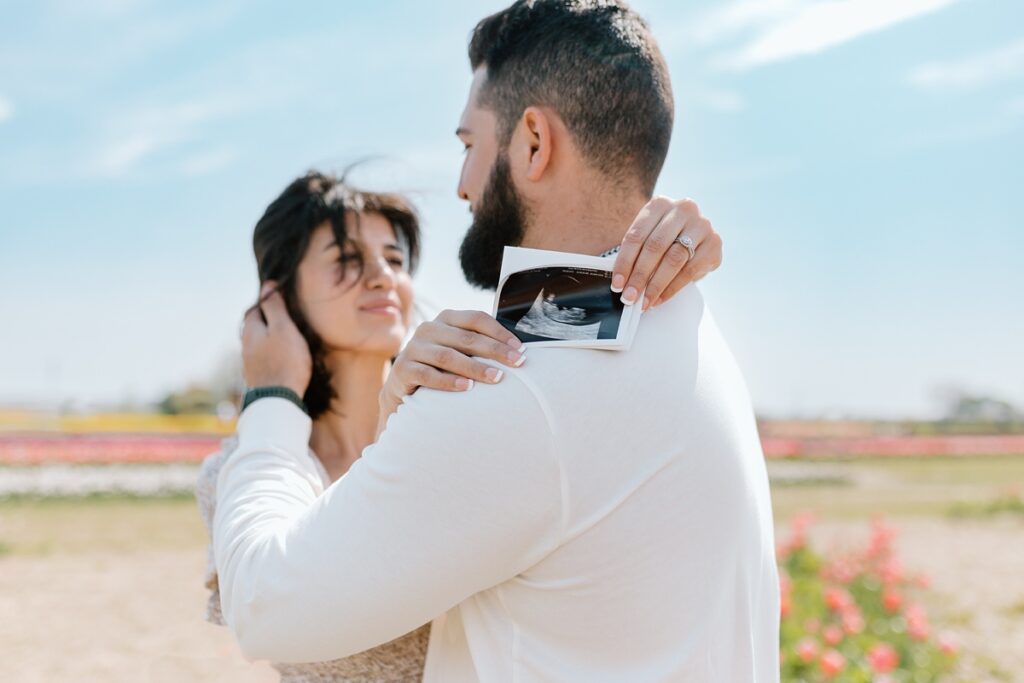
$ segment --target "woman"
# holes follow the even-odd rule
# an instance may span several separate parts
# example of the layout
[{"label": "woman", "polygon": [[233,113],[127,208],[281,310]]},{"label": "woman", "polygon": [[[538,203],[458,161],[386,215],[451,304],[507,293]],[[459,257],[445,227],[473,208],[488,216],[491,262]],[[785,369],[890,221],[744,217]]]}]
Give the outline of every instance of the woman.
[{"label": "woman", "polygon": [[[395,362],[410,324],[413,302],[412,274],[419,256],[420,238],[417,218],[410,204],[400,195],[357,191],[330,176],[312,172],[292,182],[268,208],[255,227],[253,242],[263,298],[279,295],[310,349],[313,375],[303,398],[313,422],[308,454],[320,477],[318,495],[344,474],[377,435],[389,413],[407,396],[422,386],[449,391],[471,390],[473,381],[501,382],[501,373],[469,356],[486,357],[516,368],[526,360],[518,342],[492,317],[448,310],[432,322],[423,323]],[[680,224],[690,220],[693,241],[707,244],[703,266],[691,264],[690,277],[695,280],[720,262],[720,242],[707,221],[679,209],[692,203],[673,204],[659,197],[641,211],[616,271],[627,275],[651,273],[661,284],[656,300],[674,294],[681,263],[651,269],[652,253],[661,259],[657,245],[681,233]],[[430,624],[426,624],[405,636],[353,656],[326,662],[276,665],[283,681],[419,681],[422,675]],[[237,444],[234,437],[224,440],[221,450],[204,460],[196,490],[200,511],[209,532],[213,520],[218,470]],[[208,621],[223,624],[213,552],[208,558]]]}]

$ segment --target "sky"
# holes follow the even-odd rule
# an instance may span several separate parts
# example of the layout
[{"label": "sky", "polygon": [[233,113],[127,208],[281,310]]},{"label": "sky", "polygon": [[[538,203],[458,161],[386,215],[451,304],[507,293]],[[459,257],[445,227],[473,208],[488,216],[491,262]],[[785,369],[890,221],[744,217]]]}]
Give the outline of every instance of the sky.
[{"label": "sky", "polygon": [[[292,178],[311,168],[336,170],[370,157],[353,178],[365,187],[408,192],[422,211],[426,250],[416,281],[418,299],[432,315],[443,308],[490,308],[491,295],[465,285],[455,254],[471,217],[455,191],[463,148],[453,134],[471,79],[465,47],[475,21],[506,4],[487,0],[282,3],[51,0],[35,3],[2,3],[0,27],[0,404],[83,407],[150,400],[212,375],[238,355],[238,322],[258,289],[250,233],[261,212]],[[1024,236],[1021,160],[1024,156],[1024,4],[1010,0],[732,0],[704,1],[636,0],[634,6],[648,21],[669,63],[677,109],[672,145],[656,191],[674,197],[693,197],[724,239],[724,264],[699,284],[745,375],[758,413],[767,417],[933,417],[952,389],[995,396],[1024,407]]]}]

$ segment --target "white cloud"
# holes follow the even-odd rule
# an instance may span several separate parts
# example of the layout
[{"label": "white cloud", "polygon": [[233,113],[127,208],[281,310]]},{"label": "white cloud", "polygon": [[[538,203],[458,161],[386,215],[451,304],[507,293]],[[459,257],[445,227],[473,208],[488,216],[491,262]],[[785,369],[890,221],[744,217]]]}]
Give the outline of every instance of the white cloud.
[{"label": "white cloud", "polygon": [[717,60],[720,67],[735,70],[744,70],[801,56],[814,54],[936,11],[959,0],[832,0],[825,2],[798,2],[794,0],[771,0],[765,4],[742,0],[708,17],[698,32],[706,41],[718,41],[737,32],[753,30],[755,34],[741,48]]},{"label": "white cloud", "polygon": [[[236,112],[239,108],[239,103],[219,98],[205,100],[197,100],[162,106],[145,106],[121,115],[109,123],[109,132],[87,165],[87,172],[92,175],[115,177],[125,174],[153,155],[196,137],[203,125]],[[210,160],[200,161],[193,159],[191,165],[187,162],[183,169],[187,173],[205,164],[209,167]]]},{"label": "white cloud", "polygon": [[692,33],[693,40],[700,45],[713,45],[749,29],[761,27],[768,22],[789,16],[800,8],[808,4],[808,0],[741,0],[725,6],[719,6],[704,15],[696,24]]},{"label": "white cloud", "polygon": [[960,60],[925,64],[913,69],[909,75],[909,81],[914,85],[923,89],[938,90],[975,87],[1015,78],[1024,77],[1024,39],[996,49],[975,54]]},{"label": "white cloud", "polygon": [[14,113],[14,108],[12,103],[7,99],[0,95],[0,124],[12,118]]},{"label": "white cloud", "polygon": [[221,147],[193,155],[183,161],[181,165],[181,172],[187,176],[202,176],[224,168],[231,164],[237,157],[237,153],[233,148]]}]

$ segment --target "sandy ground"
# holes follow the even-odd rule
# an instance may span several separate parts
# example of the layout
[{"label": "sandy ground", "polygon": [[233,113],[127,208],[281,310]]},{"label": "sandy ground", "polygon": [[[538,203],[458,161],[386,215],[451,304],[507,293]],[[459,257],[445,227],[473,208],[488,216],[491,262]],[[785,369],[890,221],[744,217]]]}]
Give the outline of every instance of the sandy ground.
[{"label": "sandy ground", "polygon": [[[77,502],[0,503],[0,681],[36,682],[75,681],[85,683],[119,681],[271,682],[278,677],[266,663],[246,663],[226,629],[203,622],[206,593],[202,583],[206,539],[192,500]],[[1024,516],[1017,514],[952,518],[929,507],[935,500],[918,489],[906,490],[914,508],[887,517],[898,533],[895,547],[910,571],[927,571],[934,583],[929,602],[934,627],[954,631],[966,655],[959,681],[1024,681]],[[812,540],[822,548],[858,546],[868,535],[867,519],[874,511],[891,513],[884,503],[891,487],[900,490],[898,475],[843,471],[835,476],[849,481],[839,488],[789,486],[774,493],[782,537],[788,516],[812,502],[823,518],[812,529]],[[959,491],[953,498],[976,499],[993,490],[987,483],[969,490],[947,489],[948,482],[939,476],[928,484],[933,492]],[[876,495],[870,508],[857,507],[866,487]],[[965,487],[966,476],[954,471],[947,476]]]},{"label": "sandy ground", "polygon": [[204,682],[271,682],[279,678],[268,665],[246,663],[227,630],[202,621],[205,590],[201,585],[202,555],[173,549],[130,553],[88,553],[72,556],[10,557],[0,560],[0,671],[0,680],[25,683],[66,681],[95,682],[103,681]]}]

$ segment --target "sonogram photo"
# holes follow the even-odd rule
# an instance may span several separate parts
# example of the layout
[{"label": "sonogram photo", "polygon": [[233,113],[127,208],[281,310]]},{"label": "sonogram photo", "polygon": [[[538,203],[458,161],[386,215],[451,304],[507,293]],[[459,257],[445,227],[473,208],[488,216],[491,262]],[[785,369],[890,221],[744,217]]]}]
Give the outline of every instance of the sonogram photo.
[{"label": "sonogram photo", "polygon": [[611,273],[603,270],[565,266],[530,269],[513,273],[501,286],[496,319],[522,341],[590,341],[616,338],[624,307],[619,296],[610,290]]}]

